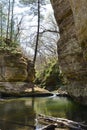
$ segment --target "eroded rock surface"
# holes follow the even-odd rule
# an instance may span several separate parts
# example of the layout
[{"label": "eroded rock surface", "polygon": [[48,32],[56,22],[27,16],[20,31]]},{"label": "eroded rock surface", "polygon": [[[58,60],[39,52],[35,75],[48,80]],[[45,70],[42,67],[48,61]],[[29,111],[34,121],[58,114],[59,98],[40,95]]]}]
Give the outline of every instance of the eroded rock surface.
[{"label": "eroded rock surface", "polygon": [[32,82],[33,82],[35,76],[35,72],[34,67],[32,63],[29,59],[25,57],[19,49],[15,48],[11,48],[7,47],[9,48],[0,48],[0,93],[10,93],[8,92],[13,93],[20,93],[24,91],[26,86],[26,88],[32,87],[34,86]]},{"label": "eroded rock surface", "polygon": [[54,10],[54,14],[59,27],[60,33],[60,39],[58,42],[58,54],[60,66],[64,74],[67,78],[69,83],[67,87],[67,89],[68,93],[72,96],[78,101],[82,103],[87,105],[87,67],[87,1],[85,0],[51,0],[52,5]]},{"label": "eroded rock surface", "polygon": [[33,65],[30,60],[29,60],[25,57],[23,55],[21,52],[22,51],[14,50],[7,50],[1,49],[0,52],[0,80],[1,82],[6,81],[11,81],[9,82],[16,81],[27,81],[31,82],[30,81],[32,82],[34,78],[34,69]]}]

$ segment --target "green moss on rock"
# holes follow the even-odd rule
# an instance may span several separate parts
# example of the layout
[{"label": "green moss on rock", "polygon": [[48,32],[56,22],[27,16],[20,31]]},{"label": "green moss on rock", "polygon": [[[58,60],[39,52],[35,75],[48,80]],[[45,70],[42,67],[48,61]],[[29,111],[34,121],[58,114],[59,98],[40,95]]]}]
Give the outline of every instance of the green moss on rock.
[{"label": "green moss on rock", "polygon": [[1,46],[0,49],[0,80],[1,82],[6,81],[6,82],[9,81],[9,82],[16,81],[14,82],[19,81],[24,81],[33,82],[35,73],[33,64],[29,62],[30,60],[24,56],[22,52],[19,47],[17,48],[18,47],[8,46],[4,46],[6,47]]},{"label": "green moss on rock", "polygon": [[49,90],[53,90],[58,88],[62,83],[61,77],[59,69],[58,65],[59,66],[57,62],[55,61],[53,61],[49,63],[48,64],[44,69],[42,73],[38,74],[37,73],[36,79],[35,83],[36,81],[36,83],[42,85],[40,86],[44,87]]}]

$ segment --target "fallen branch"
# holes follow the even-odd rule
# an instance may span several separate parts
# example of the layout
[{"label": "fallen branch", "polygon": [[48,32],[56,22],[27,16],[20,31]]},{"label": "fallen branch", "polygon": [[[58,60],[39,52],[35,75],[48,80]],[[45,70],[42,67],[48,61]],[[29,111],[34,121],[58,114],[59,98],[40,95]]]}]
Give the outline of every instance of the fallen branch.
[{"label": "fallen branch", "polygon": [[60,32],[56,30],[52,30],[46,29],[41,32],[39,33],[42,34],[47,32],[58,33]]},{"label": "fallen branch", "polygon": [[38,130],[55,130],[55,127],[57,126],[53,125],[49,125],[45,126]]},{"label": "fallen branch", "polygon": [[[87,125],[82,122],[78,122],[66,119],[62,118],[58,118],[44,115],[40,114],[38,116],[38,122],[42,123],[43,124],[48,125],[39,130],[49,130],[48,127],[49,125],[49,127],[54,126],[54,128],[57,128],[55,127],[60,128],[68,128],[66,127],[71,128],[75,130],[86,130],[87,129]],[[55,130],[55,129],[51,129],[54,130]]]}]

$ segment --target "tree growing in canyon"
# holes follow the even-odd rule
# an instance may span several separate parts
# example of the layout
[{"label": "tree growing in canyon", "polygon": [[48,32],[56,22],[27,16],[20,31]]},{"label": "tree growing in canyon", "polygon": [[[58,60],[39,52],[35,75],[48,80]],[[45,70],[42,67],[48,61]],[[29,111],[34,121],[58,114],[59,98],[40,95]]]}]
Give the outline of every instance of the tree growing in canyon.
[{"label": "tree growing in canyon", "polygon": [[40,25],[40,0],[38,0],[38,16],[37,14],[38,18],[37,31],[36,41],[35,48],[34,56],[33,61],[34,66],[35,65],[37,54],[38,47],[39,37]]},{"label": "tree growing in canyon", "polygon": [[14,12],[15,4],[15,0],[11,0],[5,1],[7,0],[1,0],[0,7],[0,34],[2,41],[6,43],[7,44],[11,43],[15,41],[15,44],[18,39],[18,34],[19,36],[22,20],[22,19],[23,17],[21,16],[22,18],[21,17],[20,19],[18,18],[19,19],[18,21],[17,23],[16,17],[19,17],[18,14],[17,16]]},{"label": "tree growing in canyon", "polygon": [[[54,39],[56,39],[58,34],[58,30],[57,27],[56,22],[53,22],[56,20],[51,20],[55,18],[51,17],[52,13],[51,13],[49,17],[50,19],[50,20],[46,22],[48,23],[44,23],[44,19],[43,10],[47,10],[45,8],[46,3],[47,5],[46,1],[43,1],[43,0],[39,2],[39,6],[40,8],[38,12],[38,8],[36,8],[38,4],[38,2],[33,0],[31,1],[23,0],[19,1],[27,7],[29,4],[29,8],[33,11],[31,13],[30,11],[30,16],[31,14],[33,18],[33,15],[35,19],[35,17],[39,18],[37,22],[38,24],[39,22],[39,27],[35,22],[35,25],[30,26],[28,35],[24,38],[26,39],[24,43],[26,43],[27,46],[25,46],[31,48],[34,53],[33,60],[35,63],[38,56],[39,57],[51,57],[49,56],[53,55],[51,56],[56,55],[56,41],[58,41]],[[37,33],[38,31],[34,28],[38,28],[39,32],[39,33]],[[38,17],[38,13],[39,11],[39,15]],[[32,21],[34,20],[32,17]],[[39,36],[39,38],[36,37]],[[50,43],[50,44],[48,43],[49,41]],[[34,30],[36,31],[33,31]]]}]

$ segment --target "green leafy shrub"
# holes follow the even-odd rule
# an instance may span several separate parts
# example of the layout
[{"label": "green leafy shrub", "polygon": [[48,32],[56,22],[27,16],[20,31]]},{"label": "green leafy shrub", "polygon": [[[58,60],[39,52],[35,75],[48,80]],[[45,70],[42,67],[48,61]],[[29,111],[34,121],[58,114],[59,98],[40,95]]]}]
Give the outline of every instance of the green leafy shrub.
[{"label": "green leafy shrub", "polygon": [[19,44],[17,42],[13,41],[9,40],[11,39],[1,38],[0,36],[0,47],[2,48],[6,48],[10,47],[8,48],[13,47],[15,48],[19,46]]},{"label": "green leafy shrub", "polygon": [[62,77],[60,73],[58,62],[59,61],[51,61],[51,63],[50,61],[46,67],[45,65],[43,72],[39,73],[36,74],[36,78],[35,83],[41,85],[39,86],[44,87],[49,90],[54,90],[59,88],[60,86],[61,84],[62,86]]}]

